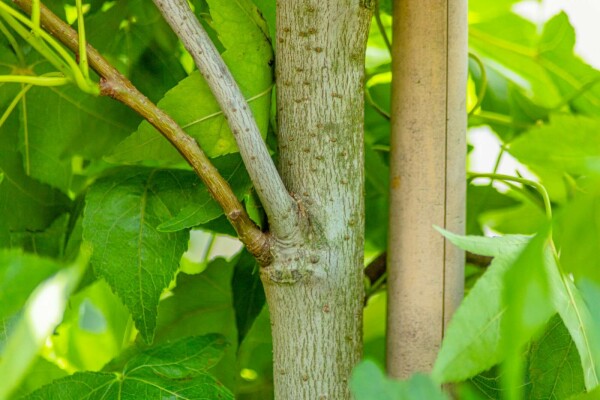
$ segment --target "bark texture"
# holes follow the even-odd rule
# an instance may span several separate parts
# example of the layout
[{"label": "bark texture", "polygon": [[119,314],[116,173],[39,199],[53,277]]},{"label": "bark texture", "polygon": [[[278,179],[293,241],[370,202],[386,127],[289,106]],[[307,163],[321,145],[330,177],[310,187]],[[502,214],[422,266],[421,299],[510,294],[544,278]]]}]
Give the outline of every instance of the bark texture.
[{"label": "bark texture", "polygon": [[277,399],[350,399],[348,382],[353,366],[360,360],[362,343],[364,210],[363,195],[363,97],[364,54],[372,9],[371,2],[355,0],[279,0],[277,11],[276,63],[279,155],[279,167],[284,183],[298,202],[301,223],[296,236],[283,239],[274,237],[272,247],[273,263],[261,271],[271,315],[274,349],[275,395]]},{"label": "bark texture", "polygon": [[465,102],[467,67],[467,0],[403,0],[395,2],[394,6],[391,181],[388,257],[388,301],[387,364],[388,372],[392,377],[405,378],[418,371],[426,372],[431,370],[444,335],[445,326],[462,298],[463,284],[464,254],[446,242],[440,234],[434,230],[433,224],[458,233],[464,232],[465,208],[466,109]]}]

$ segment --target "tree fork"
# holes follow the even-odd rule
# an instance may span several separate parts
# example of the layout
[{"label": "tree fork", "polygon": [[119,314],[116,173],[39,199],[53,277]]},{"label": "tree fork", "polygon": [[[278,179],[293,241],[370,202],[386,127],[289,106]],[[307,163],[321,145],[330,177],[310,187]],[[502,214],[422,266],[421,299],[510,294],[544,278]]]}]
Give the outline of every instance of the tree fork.
[{"label": "tree fork", "polygon": [[348,383],[353,366],[360,360],[362,343],[364,209],[363,196],[363,121],[364,81],[364,57],[373,4],[360,0],[337,0],[315,1],[281,0],[277,2],[277,17],[276,58],[279,168],[284,184],[299,202],[300,212],[307,216],[308,225],[302,227],[302,244],[290,246],[274,239],[272,264],[261,271],[270,311],[273,337],[275,395],[277,399],[350,399]]},{"label": "tree fork", "polygon": [[444,335],[445,326],[463,297],[464,254],[456,248],[447,244],[442,236],[434,230],[433,224],[460,234],[464,231],[465,207],[466,108],[465,103],[467,68],[467,0],[404,0],[395,2],[393,25],[391,176],[390,195],[390,218],[388,242],[388,294],[387,367],[389,375],[399,378],[406,378],[418,371],[427,372],[431,370]]},{"label": "tree fork", "polygon": [[[261,264],[265,265],[271,262],[270,245],[270,238],[258,228],[250,218],[230,187],[228,182],[222,177],[195,140],[190,136],[168,115],[160,109],[145,96],[124,76],[115,68],[91,45],[87,43],[86,47],[90,65],[98,74],[101,78],[99,94],[113,98],[127,106],[142,116],[151,124],[175,147],[204,183],[215,200],[224,210],[225,214],[241,240]],[[51,34],[72,51],[77,53],[79,49],[78,33],[42,4],[40,4],[40,21],[44,30]],[[32,14],[32,0],[13,0],[14,3],[27,13]]]}]

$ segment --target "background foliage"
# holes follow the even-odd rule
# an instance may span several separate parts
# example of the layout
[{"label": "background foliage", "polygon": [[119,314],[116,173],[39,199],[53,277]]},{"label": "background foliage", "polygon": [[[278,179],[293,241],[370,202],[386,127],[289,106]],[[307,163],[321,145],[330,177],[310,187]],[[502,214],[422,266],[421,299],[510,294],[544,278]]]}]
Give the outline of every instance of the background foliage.
[{"label": "background foliage", "polygon": [[[119,103],[84,93],[73,84],[52,88],[0,82],[0,377],[0,398],[65,399],[175,395],[196,398],[270,399],[272,395],[270,324],[255,261],[244,251],[216,256],[215,247],[233,233],[219,209],[176,151],[149,125]],[[574,54],[575,33],[565,13],[554,16],[541,27],[512,12],[516,0],[470,0],[469,127],[488,126],[502,145],[495,167],[510,155],[521,163],[516,180],[469,178],[466,237],[441,231],[454,244],[469,252],[466,279],[467,296],[451,323],[432,374],[394,383],[383,376],[385,317],[385,277],[369,284],[364,333],[366,361],[356,368],[351,387],[357,399],[444,399],[436,384],[452,382],[460,399],[597,399],[600,376],[600,218],[600,74]],[[85,17],[87,39],[152,100],[171,114],[205,149],[259,225],[265,220],[223,116],[188,55],[153,6],[139,0],[88,1]],[[265,139],[276,157],[275,117],[272,105],[274,0],[194,0],[195,12],[223,55],[249,101]],[[379,22],[372,25],[366,62],[365,148],[367,213],[365,266],[386,251],[390,85],[390,55],[382,34],[391,35],[391,1],[381,1]],[[6,13],[0,13],[0,75],[44,75],[54,67],[7,24]],[[44,2],[65,20],[75,24],[74,1],[49,0]],[[547,192],[521,178],[520,174],[543,185]],[[82,244],[84,240],[93,246],[93,254]]]}]

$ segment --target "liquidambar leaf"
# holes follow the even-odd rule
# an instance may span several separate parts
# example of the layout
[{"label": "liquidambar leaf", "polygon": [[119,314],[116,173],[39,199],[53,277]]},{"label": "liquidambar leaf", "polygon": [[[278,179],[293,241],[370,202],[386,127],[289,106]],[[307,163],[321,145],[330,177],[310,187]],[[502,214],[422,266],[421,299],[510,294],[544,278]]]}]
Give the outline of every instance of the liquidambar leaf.
[{"label": "liquidambar leaf", "polygon": [[504,357],[502,385],[505,389],[507,399],[522,399],[524,368],[522,353],[524,349],[524,345],[532,339],[533,335],[540,331],[556,311],[551,301],[550,288],[547,265],[552,258],[549,245],[550,233],[548,223],[527,245],[515,261],[511,264],[502,281],[502,291],[503,305],[507,309],[501,324],[501,343]]},{"label": "liquidambar leaf", "polygon": [[79,372],[43,387],[23,399],[26,400],[75,400],[84,399],[93,400],[110,399],[131,400],[156,398],[161,400],[166,398],[195,400],[214,399],[233,399],[231,392],[206,371],[219,361],[226,343],[221,335],[207,335],[196,337],[188,337],[172,343],[167,343],[144,351],[132,357],[121,370],[112,372]]},{"label": "liquidambar leaf", "polygon": [[[219,39],[226,49],[222,56],[249,103],[262,135],[266,137],[269,119],[271,92],[273,81],[271,63],[273,57],[271,45],[261,26],[264,22],[257,9],[250,0],[208,0],[212,20],[211,25],[219,35]],[[179,123],[195,139],[210,158],[238,151],[237,146],[219,106],[203,77],[196,71],[167,93],[158,105]],[[137,131],[119,144],[109,159],[114,162],[134,163],[149,160],[157,160],[164,163],[182,163],[181,155],[145,120],[139,127]]]},{"label": "liquidambar leaf", "polygon": [[131,312],[137,328],[146,342],[151,342],[156,324],[157,306],[161,294],[171,281],[178,266],[181,256],[187,247],[188,233],[184,231],[167,233],[159,232],[157,228],[160,224],[173,218],[183,206],[193,201],[194,188],[201,184],[192,172],[160,170],[145,168],[123,168],[113,175],[101,179],[92,186],[87,194],[83,222],[83,235],[94,247],[92,262],[95,272],[107,281]]},{"label": "liquidambar leaf", "polygon": [[560,317],[556,315],[549,322],[543,335],[532,343],[530,352],[529,371],[531,382],[531,397],[537,399],[566,399],[573,395],[584,392],[585,388],[581,363],[575,344]]},{"label": "liquidambar leaf", "polygon": [[501,322],[506,311],[502,301],[503,281],[507,271],[527,244],[530,238],[523,236],[510,235],[495,238],[466,236],[460,236],[438,229],[453,243],[464,250],[483,255],[495,257],[487,271],[477,282],[456,312],[449,325],[432,373],[434,379],[443,382],[455,382],[464,380],[490,368],[502,360],[503,352],[499,345],[500,341]]},{"label": "liquidambar leaf", "polygon": [[370,400],[374,399],[383,400],[443,400],[447,399],[436,384],[427,376],[418,374],[406,381],[398,381],[388,378],[374,362],[367,360],[359,364],[354,370],[350,385],[355,400]]},{"label": "liquidambar leaf", "polygon": [[509,145],[509,152],[523,163],[536,169],[563,173],[578,174],[600,173],[600,129],[600,119],[580,116],[566,115],[557,115],[551,117],[549,124],[538,128],[534,128],[522,135]]}]

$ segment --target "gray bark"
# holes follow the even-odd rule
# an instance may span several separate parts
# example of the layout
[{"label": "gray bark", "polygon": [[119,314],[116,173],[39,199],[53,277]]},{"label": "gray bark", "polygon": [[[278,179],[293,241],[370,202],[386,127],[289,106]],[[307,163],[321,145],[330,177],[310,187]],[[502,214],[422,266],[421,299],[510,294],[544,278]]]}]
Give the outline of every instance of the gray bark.
[{"label": "gray bark", "polygon": [[364,56],[372,5],[362,0],[279,0],[277,10],[276,67],[280,174],[287,188],[298,201],[301,225],[298,236],[291,239],[273,238],[273,263],[261,271],[271,315],[274,349],[275,395],[277,399],[350,399],[348,382],[352,369],[360,359],[362,342],[364,209],[363,196],[363,90]]}]

